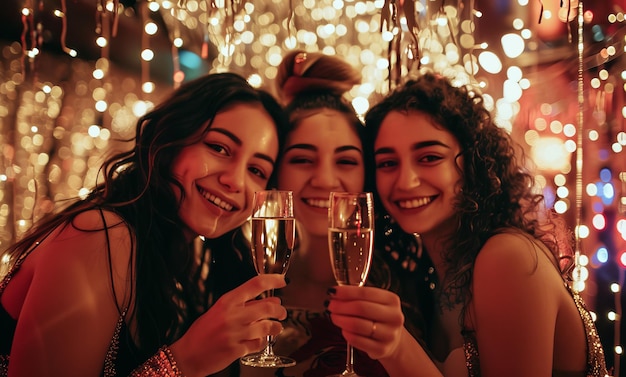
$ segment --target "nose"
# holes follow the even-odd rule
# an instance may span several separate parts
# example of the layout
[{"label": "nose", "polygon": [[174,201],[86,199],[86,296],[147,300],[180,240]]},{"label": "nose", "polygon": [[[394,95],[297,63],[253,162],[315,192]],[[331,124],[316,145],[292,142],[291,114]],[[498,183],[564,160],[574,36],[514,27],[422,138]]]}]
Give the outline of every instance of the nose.
[{"label": "nose", "polygon": [[421,181],[419,176],[418,169],[410,164],[401,164],[400,166],[398,179],[397,184],[398,188],[403,189],[410,189],[420,185]]},{"label": "nose", "polygon": [[225,166],[225,168],[219,176],[218,181],[231,192],[238,192],[242,191],[245,183],[245,176],[247,171],[247,167],[243,164],[230,164]]},{"label": "nose", "polygon": [[332,189],[338,187],[340,181],[337,173],[334,168],[334,164],[327,161],[318,163],[314,169],[313,174],[311,178],[311,185],[315,187],[327,189]]}]

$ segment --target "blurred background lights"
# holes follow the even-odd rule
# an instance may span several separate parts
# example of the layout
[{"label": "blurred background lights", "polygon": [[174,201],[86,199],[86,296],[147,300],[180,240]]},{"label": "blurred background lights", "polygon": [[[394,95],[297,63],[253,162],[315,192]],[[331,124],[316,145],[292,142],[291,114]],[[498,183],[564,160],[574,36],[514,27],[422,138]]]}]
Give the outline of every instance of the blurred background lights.
[{"label": "blurred background lights", "polygon": [[100,112],[102,113],[103,112],[108,108],[108,105],[106,101],[102,100],[98,100],[95,104],[95,109]]},{"label": "blurred background lights", "polygon": [[626,249],[625,251],[621,251],[619,255],[619,262],[622,268],[626,268]]},{"label": "blurred background lights", "polygon": [[599,230],[603,230],[606,226],[606,220],[603,214],[595,214],[592,219],[592,223],[595,229]]},{"label": "blurred background lights", "polygon": [[616,293],[620,292],[621,290],[621,288],[619,284],[615,283],[611,283],[610,286],[610,288],[611,292]]},{"label": "blurred background lights", "polygon": [[150,81],[149,81],[142,83],[142,92],[147,93],[152,93],[155,89],[155,83]]},{"label": "blurred background lights", "polygon": [[255,73],[249,76],[247,81],[251,84],[250,85],[256,88],[260,88],[263,83],[263,80],[261,76],[260,75]]},{"label": "blurred background lights", "polygon": [[577,232],[579,238],[584,239],[588,237],[589,237],[590,231],[589,229],[585,224],[575,227],[575,233]]},{"label": "blurred background lights", "polygon": [[88,129],[88,135],[94,138],[98,137],[100,134],[100,127],[97,125],[91,125]]},{"label": "blurred background lights", "polygon": [[554,203],[553,207],[556,213],[562,214],[566,212],[568,210],[568,206],[566,202],[562,200],[559,200]]},{"label": "blurred background lights", "polygon": [[535,141],[534,145],[531,148],[531,155],[534,162],[535,162],[539,169],[551,171],[560,171],[566,167],[569,163],[570,153],[565,150],[563,141],[561,139],[554,137],[544,137]]},{"label": "blurred background lights", "polygon": [[494,53],[490,51],[483,51],[478,55],[478,60],[480,64],[485,71],[490,73],[495,74],[499,73],[502,69],[502,63],[499,57]]},{"label": "blurred background lights", "polygon": [[608,255],[609,257],[608,250],[607,251],[606,247],[601,247],[599,248],[598,248],[595,255],[596,255],[597,260],[601,263],[606,263],[608,260]]},{"label": "blurred background lights", "polygon": [[615,312],[613,311],[609,311],[607,315],[607,318],[611,321],[615,321],[617,318],[617,316]]},{"label": "blurred background lights", "polygon": [[108,43],[107,39],[105,37],[99,36],[96,40],[96,44],[100,47],[106,47]]},{"label": "blurred background lights", "polygon": [[153,50],[149,49],[144,49],[141,53],[141,58],[145,61],[150,61],[154,58],[154,54]]},{"label": "blurred background lights", "polygon": [[[584,12],[585,50],[583,81],[585,115],[580,119],[576,105],[577,79],[575,28],[570,27],[577,21],[579,0],[552,3],[517,0],[515,6],[480,9],[457,9],[461,4],[440,4],[415,0],[415,20],[401,7],[409,0],[303,0],[298,2],[260,1],[149,0],[129,7],[122,2],[106,1],[102,20],[109,20],[113,11],[119,11],[120,26],[133,22],[137,35],[126,33],[115,37],[110,24],[104,24],[87,39],[94,49],[91,54],[63,46],[64,54],[82,59],[65,59],[71,78],[42,74],[43,65],[53,67],[47,48],[51,42],[45,22],[27,31],[42,37],[22,46],[23,40],[4,46],[0,88],[0,120],[15,120],[15,142],[2,138],[0,152],[8,164],[0,167],[0,228],[10,237],[28,228],[33,217],[50,210],[43,204],[77,195],[86,195],[96,176],[101,153],[120,140],[132,137],[136,120],[150,110],[167,91],[207,72],[235,71],[244,75],[253,87],[265,88],[271,85],[284,52],[296,48],[338,55],[358,68],[364,80],[345,95],[360,117],[400,81],[430,70],[450,77],[456,85],[469,85],[483,95],[485,107],[493,112],[495,122],[519,141],[535,163],[537,190],[545,195],[546,204],[563,217],[580,238],[575,288],[592,296],[610,293],[611,302],[598,310],[598,319],[605,322],[609,308],[619,321],[620,310],[612,305],[625,279],[612,277],[604,268],[617,264],[621,273],[626,273],[626,166],[623,154],[626,143],[626,88],[624,12],[615,7],[601,17],[588,10]],[[114,55],[118,47],[136,39],[137,45],[124,49],[125,57],[137,62],[141,73],[119,71],[120,57]],[[21,27],[22,17],[43,20],[41,9],[18,6],[14,10]],[[57,23],[83,21],[57,9],[46,9]],[[381,24],[381,11],[387,6],[393,17]],[[33,194],[36,182],[44,183],[40,198]],[[542,23],[536,22],[540,3],[544,9]],[[169,59],[172,69],[164,76],[160,74]],[[415,21],[417,42],[409,32]],[[587,1],[586,7],[592,8],[603,2]],[[615,354],[621,354],[621,343],[616,341]],[[577,213],[580,188],[582,212]],[[0,232],[0,245],[8,237]],[[18,195],[2,195],[5,189]],[[235,13],[231,7],[242,5]]]},{"label": "blurred background lights", "polygon": [[151,35],[155,35],[158,30],[158,26],[153,22],[147,22],[144,27],[146,34]]},{"label": "blurred background lights", "polygon": [[352,105],[356,113],[360,115],[364,115],[367,111],[369,108],[369,104],[368,100],[364,97],[355,97],[352,101]]},{"label": "blurred background lights", "polygon": [[502,36],[501,41],[502,47],[505,55],[510,58],[516,58],[522,54],[525,48],[525,42],[519,34],[509,33]]}]

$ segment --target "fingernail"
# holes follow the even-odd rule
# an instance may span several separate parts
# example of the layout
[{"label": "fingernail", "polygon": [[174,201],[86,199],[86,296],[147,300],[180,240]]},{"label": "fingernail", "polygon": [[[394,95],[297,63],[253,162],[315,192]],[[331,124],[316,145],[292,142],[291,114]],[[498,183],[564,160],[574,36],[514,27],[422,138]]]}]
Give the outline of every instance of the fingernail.
[{"label": "fingernail", "polygon": [[327,294],[332,295],[334,295],[336,293],[336,289],[333,287],[329,288],[328,287]]}]

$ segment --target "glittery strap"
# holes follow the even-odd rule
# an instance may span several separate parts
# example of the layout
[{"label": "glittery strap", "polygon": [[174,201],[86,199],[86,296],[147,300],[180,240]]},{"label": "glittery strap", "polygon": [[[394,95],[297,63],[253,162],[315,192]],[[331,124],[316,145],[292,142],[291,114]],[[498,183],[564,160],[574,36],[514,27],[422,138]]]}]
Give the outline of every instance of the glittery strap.
[{"label": "glittery strap", "polygon": [[130,374],[130,377],[185,377],[179,369],[168,346],[162,346],[156,354],[151,357],[137,368]]},{"label": "glittery strap", "polygon": [[0,377],[4,377],[8,376],[8,370],[9,356],[7,355],[0,355]]}]

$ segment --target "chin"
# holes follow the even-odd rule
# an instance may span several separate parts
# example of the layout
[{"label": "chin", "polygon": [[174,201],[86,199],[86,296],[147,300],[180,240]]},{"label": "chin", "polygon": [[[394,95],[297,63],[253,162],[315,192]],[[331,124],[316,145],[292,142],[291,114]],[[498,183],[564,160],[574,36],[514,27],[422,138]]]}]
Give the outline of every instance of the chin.
[{"label": "chin", "polygon": [[297,229],[304,232],[311,236],[315,236],[319,237],[324,236],[324,237],[328,235],[328,227],[326,221],[323,225],[321,224],[310,224],[300,223],[300,227]]}]

